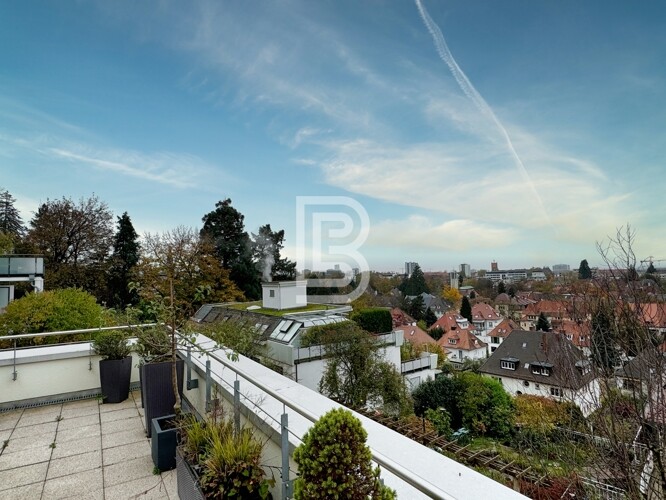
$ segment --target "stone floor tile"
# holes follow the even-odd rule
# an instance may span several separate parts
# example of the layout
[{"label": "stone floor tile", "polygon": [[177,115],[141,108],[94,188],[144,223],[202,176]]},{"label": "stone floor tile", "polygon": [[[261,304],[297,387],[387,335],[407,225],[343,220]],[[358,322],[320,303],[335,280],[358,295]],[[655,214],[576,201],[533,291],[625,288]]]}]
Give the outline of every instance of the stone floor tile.
[{"label": "stone floor tile", "polygon": [[103,449],[114,447],[136,442],[147,440],[144,431],[134,428],[134,429],[127,431],[109,434],[103,433],[102,436],[102,445]]},{"label": "stone floor tile", "polygon": [[16,488],[33,483],[40,482],[40,489],[39,494],[41,494],[41,483],[45,480],[48,466],[48,462],[41,463],[25,466],[18,469],[11,469],[0,471],[0,498],[5,498],[7,490]]},{"label": "stone floor tile", "polygon": [[89,398],[63,403],[63,411],[71,409],[91,407],[96,408],[100,405],[100,400],[97,398]]},{"label": "stone floor tile", "polygon": [[75,417],[65,417],[58,422],[58,430],[65,430],[75,428],[83,427],[96,424],[99,425],[100,421],[98,412],[93,414],[86,415]]},{"label": "stone floor tile", "polygon": [[56,430],[58,427],[58,422],[54,420],[54,421],[22,427],[15,428],[10,438],[15,439],[27,437],[35,435],[54,433],[52,434],[55,435]]},{"label": "stone floor tile", "polygon": [[136,418],[117,420],[109,422],[102,422],[102,431],[105,435],[108,434],[112,434],[117,432],[121,432],[133,430],[139,431],[145,434],[145,430],[142,421],[138,417],[137,413]]},{"label": "stone floor tile", "polygon": [[126,409],[135,409],[136,405],[132,397],[128,397],[128,399],[122,402],[118,403],[101,404],[99,407],[100,413],[106,413],[119,410]]},{"label": "stone floor tile", "polygon": [[144,440],[115,447],[109,448],[103,450],[103,465],[106,466],[115,464],[124,461],[146,456],[151,456],[151,452],[150,441],[146,438]]},{"label": "stone floor tile", "polygon": [[21,486],[0,492],[0,497],[4,500],[16,500],[39,499],[41,495],[44,483],[43,481],[32,483],[32,484]]},{"label": "stone floor tile", "polygon": [[23,410],[12,410],[12,411],[0,413],[0,431],[9,430],[13,430],[20,418]]},{"label": "stone floor tile", "polygon": [[90,437],[100,437],[101,433],[101,428],[99,423],[95,423],[97,424],[75,427],[64,429],[58,428],[56,441],[59,443]]},{"label": "stone floor tile", "polygon": [[56,405],[50,406],[32,409],[26,409],[18,422],[17,427],[22,427],[51,422],[56,422],[60,415],[61,409],[60,405]]},{"label": "stone floor tile", "polygon": [[142,499],[156,499],[154,500],[169,498],[165,486],[162,481],[160,475],[153,475],[141,478],[122,483],[109,487],[105,487],[105,499],[109,500]]},{"label": "stone floor tile", "polygon": [[101,468],[97,468],[48,480],[44,484],[44,488],[42,498],[51,500],[70,497],[83,498],[88,494],[103,490],[103,476]]},{"label": "stone floor tile", "polygon": [[136,418],[138,415],[138,411],[135,406],[130,408],[126,408],[114,411],[106,412],[100,414],[100,419],[102,423],[131,418]]},{"label": "stone floor tile", "polygon": [[153,476],[154,465],[150,456],[145,456],[134,459],[123,461],[116,464],[104,467],[104,481],[105,487],[107,487],[141,478],[149,477]]},{"label": "stone floor tile", "polygon": [[101,456],[101,450],[98,450],[90,452],[51,460],[49,466],[47,476],[47,480],[71,474],[98,468],[102,467]]},{"label": "stone floor tile", "polygon": [[16,468],[48,461],[50,458],[53,450],[47,446],[27,449],[14,452],[15,453],[3,453],[0,457],[0,471],[10,469],[14,469]]},{"label": "stone floor tile", "polygon": [[61,458],[80,454],[98,450],[101,448],[101,441],[99,436],[94,436],[92,437],[88,437],[81,439],[62,442],[60,443],[56,441],[56,447],[53,451],[53,459]]},{"label": "stone floor tile", "polygon": [[170,500],[179,500],[177,489],[177,473],[175,469],[161,473],[162,480],[164,484]]},{"label": "stone floor tile", "polygon": [[6,441],[8,441],[10,436],[12,432],[12,429],[8,429],[6,430],[0,431],[0,453],[2,453],[3,445]]},{"label": "stone floor tile", "polygon": [[99,415],[99,405],[96,401],[94,405],[79,406],[75,407],[64,406],[62,410],[61,416],[65,419],[70,419],[90,415]]},{"label": "stone floor tile", "polygon": [[18,438],[10,437],[8,444],[3,453],[3,454],[9,454],[33,448],[47,448],[55,441],[56,433],[54,431],[48,433],[38,434],[31,436]]}]

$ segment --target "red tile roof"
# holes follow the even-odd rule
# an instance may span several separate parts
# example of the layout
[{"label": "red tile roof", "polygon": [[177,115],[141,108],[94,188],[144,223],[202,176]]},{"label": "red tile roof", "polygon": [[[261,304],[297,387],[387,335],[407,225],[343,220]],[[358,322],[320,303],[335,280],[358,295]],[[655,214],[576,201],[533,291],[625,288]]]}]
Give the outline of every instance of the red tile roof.
[{"label": "red tile roof", "polygon": [[395,327],[395,329],[399,330],[403,330],[404,334],[404,340],[409,342],[415,345],[421,345],[430,343],[435,344],[437,343],[433,338],[420,328],[418,326],[407,324]]},{"label": "red tile roof", "polygon": [[473,320],[496,320],[501,318],[499,314],[488,304],[484,303],[477,303],[472,306],[472,314]]},{"label": "red tile roof", "polygon": [[495,328],[488,333],[488,336],[493,337],[501,337],[505,338],[514,330],[519,329],[519,325],[516,324],[513,320],[509,319],[505,319],[498,324]]},{"label": "red tile roof", "polygon": [[477,349],[486,348],[487,344],[480,340],[472,333],[468,330],[462,330],[452,330],[445,333],[437,342],[440,345],[444,348],[465,350],[466,351],[472,351]]},{"label": "red tile roof", "polygon": [[465,330],[474,331],[475,329],[474,325],[458,314],[449,312],[445,314],[434,323],[430,328],[430,330],[439,327],[445,332],[452,330],[461,330],[460,322],[466,322],[468,327],[463,329]]}]

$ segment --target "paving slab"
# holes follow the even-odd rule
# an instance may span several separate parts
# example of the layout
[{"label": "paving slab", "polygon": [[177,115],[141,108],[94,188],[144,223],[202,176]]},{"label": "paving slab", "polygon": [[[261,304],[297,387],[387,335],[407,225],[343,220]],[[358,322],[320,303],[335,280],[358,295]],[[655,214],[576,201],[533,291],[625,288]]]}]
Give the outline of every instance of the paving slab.
[{"label": "paving slab", "polygon": [[43,481],[32,483],[32,484],[21,486],[7,490],[5,490],[0,493],[0,497],[4,500],[16,500],[39,499],[42,493],[43,485]]},{"label": "paving slab", "polygon": [[103,476],[101,468],[95,469],[68,475],[48,480],[44,484],[44,488],[42,498],[47,499],[57,499],[71,497],[81,498],[88,494],[103,490]]},{"label": "paving slab", "polygon": [[56,422],[60,415],[61,411],[60,404],[52,407],[45,407],[34,409],[26,409],[20,419],[16,428],[51,422]]},{"label": "paving slab", "polygon": [[53,450],[47,446],[20,450],[13,453],[3,453],[0,457],[0,471],[11,469],[17,469],[17,473],[21,473],[17,468],[48,461],[50,458]]},{"label": "paving slab", "polygon": [[81,472],[102,467],[101,454],[101,450],[96,450],[90,452],[51,460],[48,467],[47,480],[67,475]]},{"label": "paving slab", "polygon": [[147,439],[143,430],[134,428],[134,429],[127,431],[109,434],[103,433],[102,436],[102,447],[105,449],[141,441],[146,441]]},{"label": "paving slab", "polygon": [[153,476],[154,465],[150,456],[145,456],[134,459],[120,462],[110,466],[104,467],[104,481],[105,487],[108,487],[141,478],[149,477]]},{"label": "paving slab", "polygon": [[40,490],[39,494],[41,494],[41,484],[45,480],[48,466],[48,461],[23,467],[19,469],[11,469],[0,471],[0,498],[4,498],[8,490],[12,490],[16,488],[38,482],[40,483]]},{"label": "paving slab", "polygon": [[103,465],[106,466],[133,459],[145,456],[151,456],[151,452],[150,441],[147,439],[144,440],[119,446],[108,448],[103,450]]},{"label": "paving slab", "polygon": [[12,410],[12,411],[0,413],[0,431],[9,430],[13,430],[20,418],[23,410]]},{"label": "paving slab", "polygon": [[97,437],[101,437],[101,427],[99,423],[91,425],[81,426],[64,429],[62,429],[59,425],[56,437],[57,443],[63,443],[69,441],[86,438]]},{"label": "paving slab", "polygon": [[65,430],[74,428],[87,426],[96,424],[99,425],[100,423],[99,413],[95,413],[76,417],[65,417],[58,422],[58,430]]},{"label": "paving slab", "polygon": [[120,403],[104,404],[99,405],[100,413],[106,413],[119,410],[126,409],[136,409],[136,404],[134,403],[134,399],[130,396],[128,399]]},{"label": "paving slab", "polygon": [[143,499],[141,500],[156,499],[154,500],[169,498],[166,488],[162,481],[160,475],[154,475],[145,477],[122,483],[109,487],[105,487],[105,499],[107,500]]},{"label": "paving slab", "polygon": [[138,412],[135,418],[125,419],[102,423],[102,431],[105,435],[112,434],[118,432],[125,432],[133,430],[140,432],[145,435],[144,427],[142,423],[138,417]]},{"label": "paving slab", "polygon": [[34,435],[46,434],[51,433],[55,436],[56,429],[58,428],[58,422],[54,420],[53,421],[40,424],[30,425],[31,426],[18,427],[14,429],[10,437],[11,439],[15,439],[33,436]]},{"label": "paving slab", "polygon": [[94,404],[88,404],[84,406],[64,406],[62,410],[61,416],[65,419],[69,419],[89,415],[99,415],[99,405],[96,401]]},{"label": "paving slab", "polygon": [[47,448],[55,441],[56,431],[19,438],[10,437],[8,441],[8,444],[3,453],[3,454],[9,454],[33,448]]},{"label": "paving slab", "polygon": [[60,443],[56,441],[56,447],[53,451],[53,459],[76,455],[93,451],[100,449],[101,444],[101,440],[99,436],[94,436],[81,439],[69,441],[61,442]]},{"label": "paving slab", "polygon": [[177,474],[175,469],[168,471],[162,473],[161,476],[170,500],[179,500],[177,489]]},{"label": "paving slab", "polygon": [[126,408],[108,412],[102,413],[100,415],[100,419],[102,423],[112,422],[113,421],[132,418],[137,418],[138,412],[135,406],[131,408]]}]

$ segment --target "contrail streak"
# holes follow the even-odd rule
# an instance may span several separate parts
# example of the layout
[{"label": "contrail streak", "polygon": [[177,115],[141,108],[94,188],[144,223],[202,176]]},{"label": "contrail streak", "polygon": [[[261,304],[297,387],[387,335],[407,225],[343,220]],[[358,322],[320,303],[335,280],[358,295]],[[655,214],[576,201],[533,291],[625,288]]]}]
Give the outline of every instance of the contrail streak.
[{"label": "contrail streak", "polygon": [[482,114],[489,118],[496,126],[502,135],[509,150],[520,170],[522,177],[529,185],[541,209],[549,224],[552,225],[550,218],[536,189],[524,165],[515,148],[507,131],[483,97],[477,91],[455,60],[447,45],[442,33],[440,29],[430,16],[420,0],[414,0],[425,25],[433,38],[436,49],[441,59],[446,63],[459,86],[465,95],[472,101]]}]

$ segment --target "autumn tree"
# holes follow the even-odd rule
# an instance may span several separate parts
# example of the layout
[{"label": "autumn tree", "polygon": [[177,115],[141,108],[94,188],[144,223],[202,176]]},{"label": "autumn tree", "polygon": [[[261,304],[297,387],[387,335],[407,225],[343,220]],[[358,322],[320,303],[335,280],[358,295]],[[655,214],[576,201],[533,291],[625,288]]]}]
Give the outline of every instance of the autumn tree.
[{"label": "autumn tree", "polygon": [[39,253],[45,255],[47,278],[45,282],[49,289],[79,286],[92,293],[100,299],[104,299],[106,292],[106,263],[113,241],[112,215],[106,204],[94,195],[87,199],[83,198],[77,202],[65,197],[58,200],[49,200],[41,204],[30,223],[27,239]]},{"label": "autumn tree", "polygon": [[129,216],[126,211],[122,216],[117,217],[117,227],[113,242],[113,252],[111,258],[111,264],[109,274],[109,305],[123,308],[128,305],[136,304],[138,301],[138,296],[135,290],[130,289],[131,275],[133,268],[139,263],[141,246],[138,240],[138,235],[133,226]]},{"label": "autumn tree", "polygon": [[199,235],[194,229],[180,226],[172,230],[159,234],[146,233],[143,240],[143,253],[132,274],[134,280],[138,285],[140,297],[146,304],[169,300],[173,288],[175,310],[179,318],[189,317],[203,302],[223,302],[241,300],[245,297],[230,277],[229,271],[223,268],[220,262],[215,256],[210,241]]},{"label": "autumn tree", "polygon": [[452,304],[456,304],[462,299],[462,295],[458,289],[448,286],[448,285],[443,288],[441,295],[443,299]]}]

